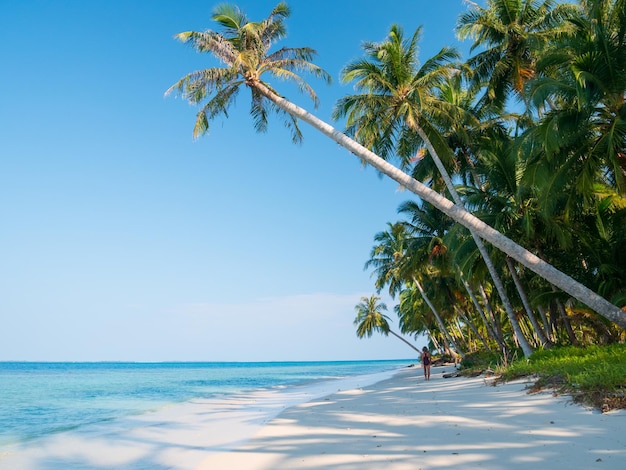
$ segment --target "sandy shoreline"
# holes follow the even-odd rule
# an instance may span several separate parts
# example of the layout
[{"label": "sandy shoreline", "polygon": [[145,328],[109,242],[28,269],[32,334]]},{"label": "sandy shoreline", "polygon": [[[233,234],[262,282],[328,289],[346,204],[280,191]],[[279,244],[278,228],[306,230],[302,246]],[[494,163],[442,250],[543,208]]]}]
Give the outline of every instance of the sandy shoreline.
[{"label": "sandy shoreline", "polygon": [[[134,417],[128,426],[116,430],[109,427],[106,434],[96,429],[91,433],[60,435],[41,444],[0,457],[0,469],[23,470],[93,469],[256,470],[295,469],[484,469],[547,468],[560,470],[585,469],[624,469],[626,460],[626,412],[602,414],[570,403],[566,397],[554,397],[549,393],[527,395],[524,381],[491,387],[482,377],[442,379],[442,372],[451,368],[433,368],[432,381],[424,382],[421,367],[403,369],[391,378],[376,383],[313,398],[307,402],[285,408],[280,394],[267,393],[242,400],[210,400],[173,407],[151,415]],[[269,406],[273,412],[274,419],[264,420]]]},{"label": "sandy shoreline", "polygon": [[484,378],[441,378],[443,368],[434,368],[431,381],[424,383],[420,369],[402,371],[393,378],[363,389],[347,391],[289,409],[261,429],[251,441],[235,451],[208,457],[200,468],[271,470],[276,469],[436,469],[590,469],[626,469],[626,414],[619,412],[604,414],[572,404],[564,397],[554,397],[549,393],[528,395],[525,390],[527,383],[517,382],[494,387],[485,385]]},{"label": "sandy shoreline", "polygon": [[234,450],[251,438],[262,426],[287,408],[329,395],[340,390],[346,390],[368,386],[393,376],[397,369],[390,369],[385,371],[333,379],[321,379],[299,384],[231,393],[207,398],[198,398],[182,403],[173,403],[153,411],[120,417],[110,421],[88,425],[14,445],[0,445],[0,470],[51,470],[111,468],[129,470],[158,469],[192,470],[197,468],[208,455]]}]

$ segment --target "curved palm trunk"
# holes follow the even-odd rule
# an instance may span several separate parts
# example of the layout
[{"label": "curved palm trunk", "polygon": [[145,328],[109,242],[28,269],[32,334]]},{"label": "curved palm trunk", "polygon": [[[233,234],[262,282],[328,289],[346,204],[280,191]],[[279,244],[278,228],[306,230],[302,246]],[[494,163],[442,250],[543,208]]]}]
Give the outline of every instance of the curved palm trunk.
[{"label": "curved palm trunk", "polygon": [[464,314],[461,309],[461,308],[455,305],[454,308],[457,313],[469,327],[477,338],[481,341],[486,351],[491,351],[489,345],[484,337],[478,330],[476,326],[469,316]]},{"label": "curved palm trunk", "polygon": [[428,329],[427,328],[427,332],[430,339],[436,350],[440,352],[444,350],[442,348],[441,346],[433,333]]},{"label": "curved palm trunk", "polygon": [[536,308],[539,312],[542,322],[544,326],[544,331],[546,332],[546,336],[551,343],[554,343],[555,339],[554,335],[554,331],[550,322],[548,319],[546,312],[546,308],[542,305],[541,305]]},{"label": "curved palm trunk", "polygon": [[454,203],[408,175],[333,127],[302,108],[275,94],[258,81],[252,81],[247,84],[254,88],[284,111],[307,123],[361,159],[409,190],[430,203],[457,222],[469,229],[479,233],[480,237],[492,244],[540,276],[591,308],[598,313],[621,327],[626,329],[626,313],[596,293],[535,255]]},{"label": "curved palm trunk", "polygon": [[[474,229],[469,228],[470,233],[485,263],[504,306],[506,312],[515,334],[526,358],[530,356],[533,350],[522,331],[499,274],[496,269],[489,253],[478,233]],[[455,188],[447,171],[437,153],[429,138],[421,127],[417,126],[416,130],[426,145],[432,158],[440,173],[456,205],[460,207],[464,208],[464,204]]]},{"label": "curved palm trunk", "polygon": [[506,262],[514,282],[520,295],[521,300],[530,321],[539,339],[540,344],[544,347],[550,345],[543,329],[538,323],[530,305],[530,303],[516,271],[511,259],[507,255]]},{"label": "curved palm trunk", "polygon": [[574,345],[578,345],[578,341],[572,327],[564,307],[558,298],[555,299],[557,310],[558,312],[571,344]]},{"label": "curved palm trunk", "polygon": [[465,279],[462,272],[458,266],[457,267],[461,280],[472,301],[482,320],[485,326],[488,336],[492,337],[498,344],[499,348],[503,350],[505,349],[505,345],[500,335],[496,331],[495,326],[491,324],[486,315],[482,307],[479,303],[477,299],[473,290],[469,284]]},{"label": "curved palm trunk", "polygon": [[433,313],[446,342],[452,345],[455,350],[464,358],[464,354],[449,332],[438,313],[437,309],[434,306],[426,294],[420,282],[415,279],[414,278],[414,282],[420,294]]},{"label": "curved palm trunk", "polygon": [[471,353],[476,350],[472,346],[471,338],[468,338],[466,334],[464,333],[458,316],[455,316],[451,324],[451,333],[453,333],[453,337],[456,336],[458,343],[462,342],[465,346],[465,350]]},{"label": "curved palm trunk", "polygon": [[489,314],[493,323],[494,329],[499,339],[499,343],[506,349],[506,345],[504,341],[504,336],[501,323],[495,314],[492,308],[489,300],[482,284],[479,284],[479,290],[485,306],[485,308]]},{"label": "curved palm trunk", "polygon": [[421,355],[421,351],[416,347],[400,335],[391,330],[388,330],[388,332],[405,343],[410,347],[416,351],[417,351],[417,353]]}]

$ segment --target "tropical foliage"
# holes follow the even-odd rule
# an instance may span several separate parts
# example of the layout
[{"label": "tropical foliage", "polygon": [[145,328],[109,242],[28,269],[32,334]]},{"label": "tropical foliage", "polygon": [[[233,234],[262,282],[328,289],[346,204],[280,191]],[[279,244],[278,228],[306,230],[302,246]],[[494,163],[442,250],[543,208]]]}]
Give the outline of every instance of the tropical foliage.
[{"label": "tropical foliage", "polygon": [[[463,63],[447,64],[458,68],[457,78],[431,88],[431,93],[461,108],[452,126],[448,115],[431,113],[429,122],[443,135],[454,158],[445,162],[466,207],[481,219],[621,307],[626,306],[626,258],[619,254],[626,226],[624,188],[626,146],[625,65],[626,1],[590,0],[575,4],[521,0],[489,0],[484,8],[474,4],[458,21],[459,36],[473,40],[478,52]],[[471,238],[464,229],[446,219],[432,226],[433,210],[427,202],[408,201],[398,211],[407,218],[389,226],[395,230],[375,235],[376,245],[365,268],[376,267],[373,273],[378,291],[387,286],[402,299],[397,309],[404,334],[428,334],[434,348],[452,335],[463,352],[499,350],[509,354],[519,348],[519,334],[512,334],[512,322],[503,314],[504,307]],[[622,342],[624,331],[596,315],[517,263],[499,250],[490,251],[498,266],[515,310],[522,333],[533,349],[556,345]],[[437,181],[437,171],[427,162],[430,151],[414,164],[413,175]],[[401,248],[392,261],[381,262],[382,244],[391,242]],[[428,256],[424,256],[424,233],[431,233]],[[418,282],[427,297],[411,295]],[[432,320],[433,303],[444,325]],[[413,148],[405,153],[418,152],[421,146],[416,140]],[[402,270],[402,286],[394,274]],[[393,28],[388,41],[395,42]]]},{"label": "tropical foliage", "polygon": [[[365,269],[372,268],[377,294],[386,289],[395,300],[400,329],[406,335],[427,335],[433,349],[463,356],[479,351],[492,351],[504,359],[557,345],[624,342],[626,291],[626,187],[626,0],[582,0],[570,3],[551,0],[486,0],[483,7],[468,1],[468,11],[458,19],[458,37],[472,41],[472,56],[463,61],[458,52],[446,47],[420,65],[417,56],[421,29],[408,36],[395,24],[384,42],[364,44],[365,57],[347,65],[340,78],[354,83],[357,93],[339,100],[333,118],[346,121],[344,134],[287,100],[265,80],[266,75],[291,80],[317,103],[315,92],[300,75],[304,71],[329,82],[329,75],[311,62],[316,52],[309,48],[272,48],[285,34],[284,20],[290,15],[287,5],[280,2],[265,20],[252,23],[238,8],[220,4],[213,17],[222,31],[182,32],[177,38],[219,59],[223,66],[190,73],[169,89],[202,106],[196,118],[195,136],[208,132],[211,119],[225,114],[243,85],[251,91],[251,113],[257,130],[266,131],[270,112],[278,114],[292,131],[294,142],[301,139],[298,121],[303,120],[418,196],[400,207],[401,220],[388,223],[386,231],[379,232]],[[358,303],[356,324],[359,337],[392,332],[379,296],[373,295]]]}]

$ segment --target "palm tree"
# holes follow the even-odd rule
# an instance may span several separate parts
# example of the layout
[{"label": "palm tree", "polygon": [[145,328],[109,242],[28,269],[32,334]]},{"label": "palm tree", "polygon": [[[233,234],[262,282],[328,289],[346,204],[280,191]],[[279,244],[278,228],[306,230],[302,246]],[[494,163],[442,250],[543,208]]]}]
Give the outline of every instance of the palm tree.
[{"label": "palm tree", "polygon": [[223,29],[223,34],[209,30],[202,32],[189,31],[175,35],[181,42],[189,43],[200,52],[210,52],[226,66],[196,71],[185,76],[166,91],[166,95],[177,92],[194,104],[207,100],[197,115],[193,135],[197,137],[208,132],[210,121],[219,115],[227,116],[228,109],[234,102],[242,85],[247,85],[251,92],[251,113],[257,131],[266,131],[268,124],[268,111],[274,111],[283,117],[287,126],[292,130],[292,140],[297,143],[303,139],[295,116],[283,110],[266,97],[278,94],[266,81],[261,81],[261,76],[266,73],[280,79],[295,82],[301,91],[306,92],[317,106],[318,100],[314,91],[297,72],[305,71],[330,83],[330,76],[322,69],[310,62],[317,52],[309,48],[283,48],[269,54],[270,47],[286,35],[285,19],[291,14],[287,4],[281,2],[271,12],[267,19],[260,22],[251,22],[243,12],[234,6],[223,4],[215,8],[213,18]]},{"label": "palm tree", "polygon": [[[450,271],[458,278],[457,285],[463,285],[487,329],[489,335],[493,337],[503,351],[507,348],[495,332],[478,302],[470,285],[464,278],[463,272],[451,252],[446,240],[454,231],[449,231],[454,226],[451,220],[427,203],[419,204],[413,201],[406,201],[400,205],[398,212],[408,216],[408,221],[404,223],[407,231],[410,235],[410,241],[409,250],[411,254],[410,261],[413,268],[417,266],[420,257],[418,253],[422,252],[421,263],[436,266],[439,273]],[[446,305],[456,303],[450,299],[459,295],[449,297],[445,301]],[[426,271],[424,276],[432,279],[434,274],[430,271]],[[434,290],[441,292],[448,290],[444,282],[443,288]]]},{"label": "palm tree", "polygon": [[521,97],[527,81],[536,75],[537,52],[552,40],[564,32],[567,26],[564,20],[574,14],[575,7],[552,0],[488,0],[485,9],[472,1],[470,10],[459,17],[457,27],[457,33],[460,39],[473,38],[474,42],[470,51],[480,48],[485,48],[467,61],[473,71],[474,81],[477,86],[487,85],[484,100],[502,107],[511,92]]},{"label": "palm tree", "polygon": [[399,223],[392,224],[387,222],[387,230],[375,234],[374,239],[376,243],[372,248],[370,252],[370,259],[365,263],[364,270],[373,268],[373,273],[371,273],[376,276],[375,285],[379,293],[387,284],[389,293],[393,299],[403,289],[404,285],[407,281],[405,269],[406,261],[405,262],[408,240],[408,236],[406,232],[406,225]]},{"label": "palm tree", "polygon": [[[417,312],[411,302],[412,298],[407,300],[408,297],[415,293],[410,288],[402,291],[399,297],[399,303],[394,306],[394,310],[398,316],[400,329],[404,332],[410,332],[415,335],[422,334],[428,337],[431,346],[441,352],[445,353],[445,348],[440,345],[439,340],[442,336],[433,323],[430,318],[426,320],[424,312]],[[420,305],[424,302],[421,298],[417,300]]]},{"label": "palm tree", "polygon": [[402,291],[404,285],[415,286],[433,314],[443,338],[444,344],[447,351],[451,351],[450,344],[459,352],[461,352],[451,337],[437,309],[428,297],[419,280],[420,276],[415,269],[413,258],[416,252],[407,253],[407,245],[413,242],[407,233],[407,225],[402,223],[388,224],[389,230],[377,233],[373,239],[378,243],[371,249],[370,258],[365,265],[365,270],[373,266],[376,277],[375,285],[379,293],[385,285],[389,285],[389,292],[393,299],[397,293]]},{"label": "palm tree", "polygon": [[[348,130],[359,142],[375,151],[384,150],[383,157],[393,150],[403,158],[415,153],[415,139],[412,135],[417,134],[427,149],[457,206],[465,207],[457,192],[439,154],[447,155],[450,162],[454,156],[431,120],[446,114],[455,117],[462,114],[461,109],[448,102],[438,99],[434,91],[456,72],[446,61],[458,57],[453,50],[445,48],[418,69],[417,48],[420,32],[419,27],[409,39],[405,40],[402,29],[398,25],[393,25],[388,36],[388,40],[378,44],[365,43],[364,48],[369,59],[360,59],[346,66],[342,73],[342,81],[347,82],[355,80],[355,88],[365,93],[345,97],[340,100],[335,111],[335,118],[347,116]],[[522,332],[500,277],[482,240],[476,232],[469,230],[485,262],[500,295],[511,324],[526,357],[531,356],[532,350]]]},{"label": "palm tree", "polygon": [[296,81],[300,88],[315,99],[314,91],[296,72],[301,70],[308,71],[322,78],[327,78],[327,74],[309,62],[315,52],[308,48],[283,48],[271,54],[269,49],[285,35],[284,21],[290,12],[285,3],[279,3],[267,19],[260,22],[251,22],[236,8],[222,5],[216,8],[212,18],[224,28],[224,34],[212,31],[180,33],[177,37],[182,41],[191,44],[199,52],[212,54],[224,64],[224,68],[213,68],[190,73],[171,87],[165,94],[178,93],[195,105],[209,99],[198,115],[194,132],[198,135],[207,133],[210,120],[221,114],[227,115],[228,106],[232,104],[235,95],[242,85],[248,86],[252,94],[252,106],[251,111],[257,130],[266,130],[268,109],[279,113],[291,127],[295,141],[300,137],[297,126],[298,119],[307,123],[370,165],[435,206],[456,221],[480,234],[483,238],[575,298],[588,305],[600,314],[626,329],[626,314],[605,299],[498,232],[460,207],[384,160],[357,142],[307,111],[282,97],[262,78],[266,74]]},{"label": "palm tree", "polygon": [[434,306],[418,280],[412,284],[408,284],[406,288],[400,293],[399,300],[399,304],[394,308],[398,316],[402,332],[421,333],[426,332],[430,338],[433,345],[438,344],[437,338],[439,338],[443,344],[443,348],[438,347],[436,348],[455,358],[459,356],[463,357],[464,353],[459,347],[457,343],[451,335],[439,312]]},{"label": "palm tree", "polygon": [[[466,188],[467,201],[475,207],[482,207],[482,218],[504,233],[510,234],[518,240],[524,240],[526,244],[537,247],[545,238],[545,233],[540,232],[537,223],[536,199],[531,188],[525,186],[520,180],[519,175],[523,173],[525,166],[510,137],[504,135],[497,139],[483,142],[474,155],[476,161],[475,172],[483,175],[480,187]],[[531,308],[528,298],[517,273],[517,269],[510,258],[499,256],[509,268],[509,272],[526,312],[541,345],[546,346],[548,341]],[[537,237],[537,232],[542,234]]]},{"label": "palm tree", "polygon": [[565,172],[577,182],[575,189],[585,197],[596,190],[593,186],[601,182],[615,188],[622,196],[626,196],[626,12],[626,2],[622,0],[588,0],[582,2],[583,10],[578,16],[570,19],[569,23],[573,28],[571,32],[544,54],[538,65],[543,75],[531,83],[530,91],[535,106],[550,105],[550,112],[546,114],[533,133],[540,138],[545,160],[553,160],[552,171]]},{"label": "palm tree", "polygon": [[432,148],[432,142],[439,144],[441,137],[432,124],[434,118],[450,121],[463,111],[454,105],[439,99],[433,91],[451,76],[459,73],[452,61],[460,57],[455,49],[444,47],[420,67],[418,60],[418,45],[421,34],[420,27],[409,38],[405,38],[402,28],[393,24],[386,40],[380,43],[365,42],[363,48],[367,58],[354,60],[341,71],[341,79],[343,83],[355,82],[354,88],[362,93],[343,97],[337,103],[332,116],[336,119],[347,117],[347,132],[359,142],[388,161],[392,156],[401,158],[401,169],[415,161],[416,146],[419,138],[430,152],[436,154],[436,158],[452,159],[452,154],[444,147],[437,145],[437,153]]},{"label": "palm tree", "polygon": [[390,333],[394,336],[402,341],[420,354],[420,350],[413,345],[401,336],[389,328],[389,317],[381,312],[388,310],[385,302],[380,302],[381,298],[374,295],[369,297],[361,296],[361,301],[355,307],[357,315],[353,323],[357,328],[356,333],[359,338],[367,337],[371,337],[374,331],[378,332],[386,336]]}]

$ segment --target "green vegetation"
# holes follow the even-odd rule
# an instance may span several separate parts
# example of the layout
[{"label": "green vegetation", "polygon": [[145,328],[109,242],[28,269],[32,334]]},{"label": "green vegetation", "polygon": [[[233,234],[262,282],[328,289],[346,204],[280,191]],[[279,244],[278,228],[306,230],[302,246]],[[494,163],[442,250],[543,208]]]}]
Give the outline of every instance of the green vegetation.
[{"label": "green vegetation", "polygon": [[565,347],[551,350],[535,351],[529,361],[521,360],[515,362],[503,370],[502,379],[509,380],[523,376],[534,375],[538,378],[534,389],[554,388],[556,392],[572,395],[575,401],[607,411],[613,408],[626,408],[626,344],[614,344],[609,346]]},{"label": "green vegetation", "polygon": [[[225,115],[242,87],[251,91],[251,114],[257,131],[267,131],[269,114],[276,113],[291,130],[295,143],[302,139],[298,123],[304,121],[419,197],[400,205],[401,220],[387,223],[386,229],[374,235],[375,242],[364,268],[372,270],[377,295],[385,288],[398,303],[394,308],[402,334],[427,337],[432,351],[463,362],[466,374],[484,367],[502,371],[503,377],[536,373],[539,387],[550,385],[584,402],[607,407],[622,406],[621,388],[624,384],[623,344],[626,339],[626,131],[626,0],[580,0],[572,3],[553,0],[486,0],[484,7],[472,2],[456,24],[459,38],[470,41],[472,56],[465,59],[448,46],[420,64],[418,57],[421,28],[406,36],[399,25],[393,25],[385,41],[374,43],[354,38],[363,44],[364,57],[348,64],[339,77],[356,91],[337,102],[332,118],[344,121],[344,134],[281,96],[269,80],[291,80],[317,104],[317,96],[300,74],[307,73],[330,83],[330,75],[311,62],[316,52],[308,47],[273,49],[286,34],[287,4],[279,3],[265,20],[252,22],[237,7],[222,4],[215,8],[213,18],[222,31],[184,32],[177,38],[219,61],[220,66],[192,72],[167,90],[201,105],[193,135],[207,134],[212,119]],[[359,337],[392,333],[379,296],[362,297],[355,322]]]},{"label": "green vegetation", "polygon": [[554,393],[571,395],[575,402],[607,411],[617,408],[626,408],[626,344],[613,344],[606,346],[591,345],[584,347],[567,346],[548,350],[536,350],[529,359],[522,358],[514,361],[507,365],[501,365],[499,356],[485,353],[476,353],[465,358],[461,365],[461,375],[472,376],[491,369],[496,375],[498,381],[506,381],[531,376],[536,380],[530,392],[551,389]]},{"label": "green vegetation", "polygon": [[[574,2],[515,0],[488,0],[484,8],[474,4],[458,19],[459,38],[473,40],[473,56],[456,65],[458,73],[446,77],[450,65],[438,55],[419,66],[415,54],[415,35],[405,42],[393,27],[386,43],[366,46],[366,59],[347,66],[345,74],[363,94],[339,101],[338,116],[347,116],[348,131],[388,158],[394,158],[417,179],[428,183],[490,225],[626,311],[626,259],[621,248],[626,241],[626,37],[626,0],[589,0]],[[482,249],[472,228],[460,225],[428,202],[408,200],[397,209],[402,218],[374,236],[374,245],[364,268],[371,269],[377,293],[385,289],[400,302],[395,308],[403,334],[426,336],[440,356],[461,357],[464,374],[478,374],[487,369],[513,374],[517,367],[533,367],[544,354],[571,355],[571,371],[528,370],[539,377],[537,388],[552,383],[583,402],[612,407],[620,405],[623,377],[605,356],[591,368],[593,350],[618,351],[626,339],[622,310],[611,316],[556,287],[556,283],[516,262],[520,260],[489,245]],[[392,53],[373,55],[379,50],[394,51],[393,67],[386,62]]]},{"label": "green vegetation", "polygon": [[501,370],[505,365],[502,356],[496,353],[485,351],[479,351],[472,353],[465,356],[460,365],[460,370],[462,375],[469,376],[480,374],[489,371]]}]

